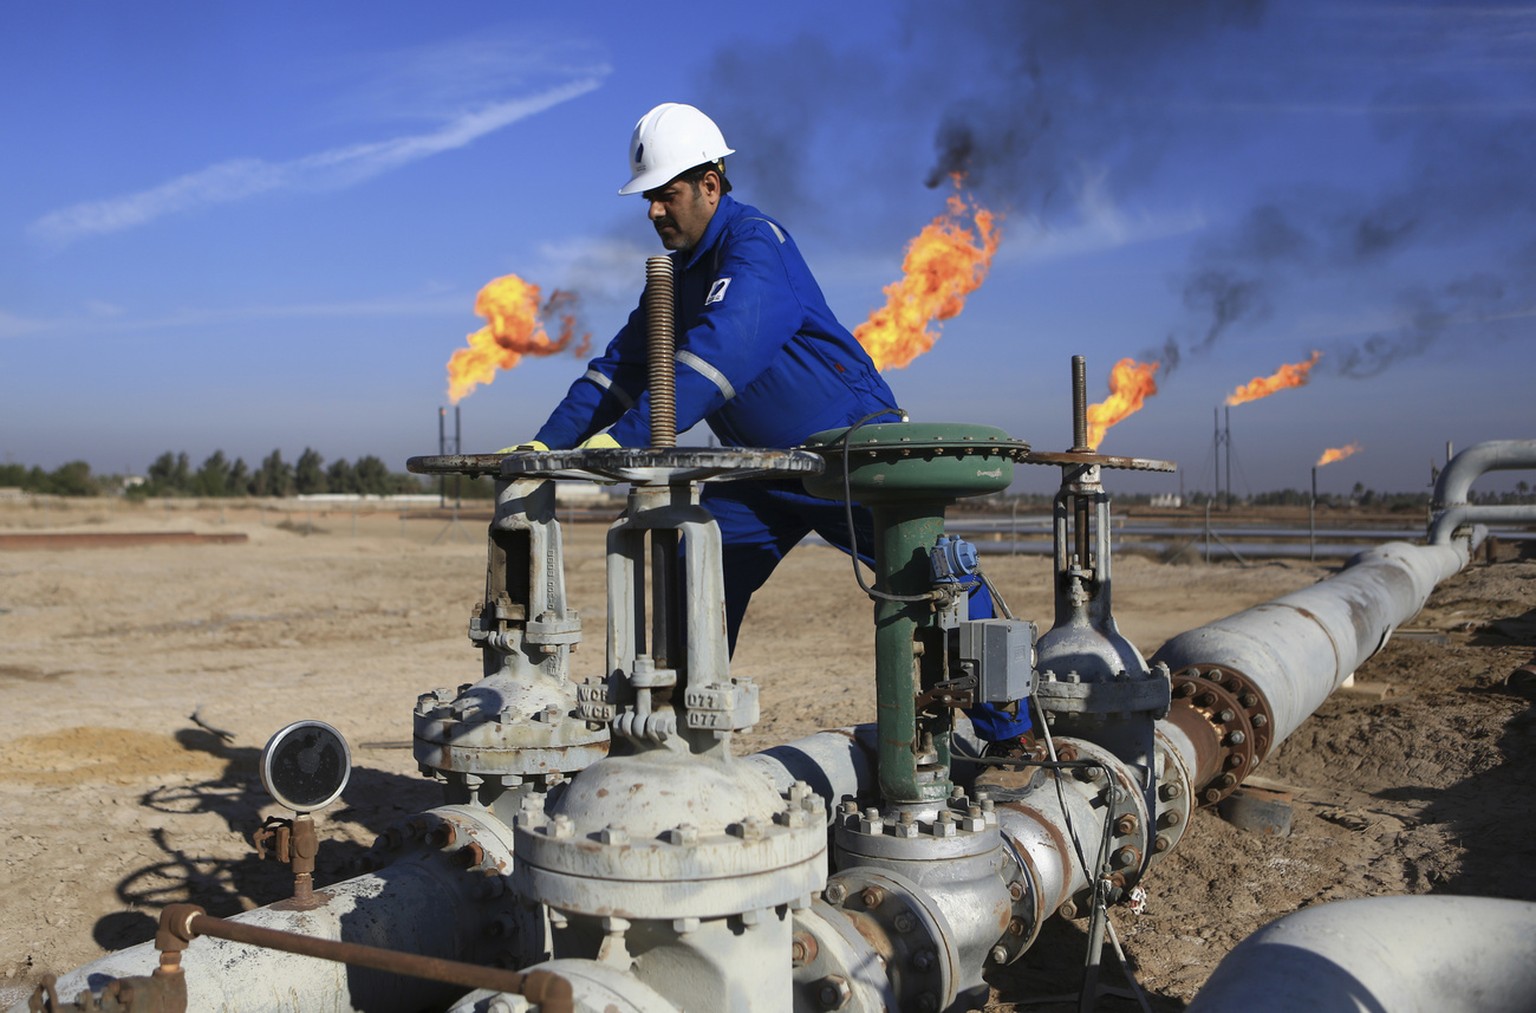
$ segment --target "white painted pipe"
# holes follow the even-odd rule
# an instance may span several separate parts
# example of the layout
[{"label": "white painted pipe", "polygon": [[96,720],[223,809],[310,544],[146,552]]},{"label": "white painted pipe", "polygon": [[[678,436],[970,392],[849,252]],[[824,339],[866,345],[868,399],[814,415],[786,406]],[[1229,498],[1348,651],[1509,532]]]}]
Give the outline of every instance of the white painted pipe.
[{"label": "white painted pipe", "polygon": [[[310,936],[457,960],[489,960],[498,947],[519,964],[542,948],[543,938],[535,914],[486,889],[492,877],[455,864],[440,851],[416,848],[386,868],[315,890],[320,907],[296,911],[285,902],[236,914],[230,921]],[[188,1010],[218,1010],[224,1013],[343,1013],[356,1009],[416,1009],[444,1006],[465,990],[455,986],[204,936],[193,941],[180,958],[188,986]],[[57,992],[62,1001],[72,1002],[81,992],[100,988],[112,978],[148,976],[159,963],[153,943],[143,943],[107,955],[58,977]],[[430,812],[454,827],[461,846],[471,840],[483,850],[486,868],[511,869],[511,831],[487,811],[449,805]],[[9,1013],[26,1013],[23,1001],[11,1007]]]},{"label": "white painted pipe", "polygon": [[[1536,505],[1527,504],[1475,505],[1469,502],[1470,487],[1475,480],[1490,471],[1501,470],[1536,469],[1536,440],[1504,440],[1484,442],[1470,447],[1458,454],[1449,462],[1437,481],[1432,504],[1435,515],[1430,527],[1429,540],[1436,545],[1449,544],[1458,528],[1468,524],[1486,525],[1491,523],[1536,524]],[[1482,539],[1474,531],[1473,546]]]},{"label": "white painted pipe", "polygon": [[1268,700],[1273,723],[1271,750],[1289,735],[1364,662],[1384,646],[1391,632],[1418,613],[1437,584],[1467,565],[1467,544],[1419,546],[1396,542],[1370,550],[1349,561],[1343,571],[1312,586],[1175,636],[1152,657],[1175,671],[1190,667],[1224,666],[1242,673]]},{"label": "white painted pipe", "polygon": [[1279,1013],[1305,1009],[1309,1013],[1428,1013],[1526,1013],[1536,1007],[1536,903],[1490,898],[1449,896],[1408,896],[1334,902],[1303,910],[1274,921],[1240,943],[1218,966],[1187,1011],[1193,1013],[1241,1010],[1247,1013]]}]

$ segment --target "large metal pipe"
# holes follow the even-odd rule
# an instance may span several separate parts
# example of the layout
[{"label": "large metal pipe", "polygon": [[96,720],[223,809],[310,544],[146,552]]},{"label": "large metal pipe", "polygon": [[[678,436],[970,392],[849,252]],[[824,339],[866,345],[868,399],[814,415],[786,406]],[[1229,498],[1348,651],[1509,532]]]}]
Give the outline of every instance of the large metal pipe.
[{"label": "large metal pipe", "polygon": [[[1437,582],[1457,571],[1467,560],[1465,546],[1417,547],[1399,543],[1365,553],[1339,574],[1309,588],[1175,637],[1157,655],[1171,665],[1224,665],[1241,672],[1264,694],[1274,718],[1274,744],[1290,734],[1359,664],[1381,647],[1391,630],[1417,612]],[[314,913],[268,908],[238,916],[258,925],[459,958],[474,948],[472,940],[458,938],[466,912],[481,903],[468,878],[438,861],[407,862],[328,888],[329,903]],[[192,947],[183,958],[195,1002],[226,1009],[344,1009],[367,993],[366,977],[272,953],[253,959],[250,951],[214,941],[207,947]],[[1000,826],[1012,845],[1038,905],[1036,925],[1086,885],[1084,865],[1099,849],[1104,830],[1080,783],[1071,782],[1059,800],[1049,778],[1041,787],[999,807]],[[774,782],[806,781],[831,803],[845,796],[869,797],[875,784],[869,725],[861,729],[824,732],[750,758]],[[156,964],[152,948],[140,947],[109,956],[70,975],[65,984],[78,990],[102,976],[142,975]],[[492,814],[448,806],[463,815],[460,823],[473,825],[489,860],[511,863],[510,834],[491,833]],[[1180,723],[1164,720],[1158,729],[1191,773],[1200,769],[1205,746]],[[261,990],[274,980],[287,981],[288,1006]]]},{"label": "large metal pipe", "polygon": [[1444,1013],[1523,1013],[1536,1007],[1536,904],[1504,899],[1450,896],[1411,896],[1342,901],[1317,906],[1282,917],[1244,940],[1222,961],[1188,1009],[1190,1013],[1242,1010],[1258,1013],[1305,1010],[1315,1013],[1428,1010]]},{"label": "large metal pipe", "polygon": [[1467,564],[1468,550],[1466,543],[1419,547],[1405,543],[1390,543],[1354,557],[1340,573],[1314,585],[1174,637],[1155,654],[1152,661],[1166,663],[1174,672],[1218,666],[1241,674],[1262,697],[1269,750],[1279,744],[1364,662],[1384,646],[1392,631],[1419,612],[1435,586]]},{"label": "large metal pipe", "polygon": [[[1234,700],[1255,696],[1250,712],[1264,716],[1268,749],[1284,739],[1405,621],[1420,609],[1437,583],[1466,565],[1469,545],[1464,541],[1421,547],[1396,543],[1360,555],[1337,575],[1307,589],[1181,635],[1168,642],[1155,658],[1174,667],[1218,667]],[[325,889],[323,907],[303,912],[277,905],[237,917],[252,924],[460,959],[485,959],[486,938],[500,939],[501,957],[519,966],[544,945],[543,924],[522,924],[516,912],[532,917],[504,887],[512,861],[512,831],[494,813],[466,806],[451,806],[429,813],[451,829],[425,842],[451,852],[459,868],[432,852],[405,850],[406,857],[382,870]],[[999,804],[998,823],[1036,903],[1035,925],[1087,888],[1100,848],[1129,855],[1123,869],[1137,871],[1148,853],[1129,854],[1126,839],[1168,822],[1169,808],[1140,809],[1123,826],[1106,827],[1096,799],[1103,789],[1134,797],[1137,773],[1092,743],[1077,743],[1110,778],[1101,789],[1090,771],[1081,779],[1056,774]],[[211,940],[183,955],[193,1008],[290,1009],[412,1008],[444,1001],[442,994],[417,995],[386,979],[269,951],[252,951]],[[877,779],[872,725],[821,733],[756,755],[749,760],[778,787],[805,781],[828,802],[873,796]],[[1199,785],[1211,771],[1212,751],[1231,748],[1231,738],[1204,715],[1198,720],[1157,722],[1161,751],[1177,760],[1159,780],[1164,787]],[[65,997],[105,978],[145,974],[156,963],[153,949],[138,946],[78,969],[60,983]],[[1196,713],[1198,696],[1174,702],[1175,713]],[[963,920],[963,910],[947,908],[945,918]],[[1178,838],[1155,841],[1163,851]]]},{"label": "large metal pipe", "polygon": [[1517,524],[1536,524],[1536,504],[1472,505],[1467,498],[1474,480],[1492,470],[1536,469],[1536,440],[1503,440],[1480,443],[1457,454],[1447,465],[1437,481],[1432,505],[1435,512],[1429,535],[1431,543],[1439,545],[1449,544],[1458,528],[1468,524],[1512,523]]},{"label": "large metal pipe", "polygon": [[[385,835],[375,850],[400,852],[398,860],[384,868],[315,891],[319,906],[305,909],[283,902],[235,915],[228,921],[249,926],[445,959],[524,966],[536,959],[545,942],[539,918],[503,889],[497,871],[511,868],[511,831],[487,811],[451,805],[411,818],[402,828]],[[188,1009],[257,1013],[346,1013],[355,1009],[418,1009],[445,1005],[463,992],[463,988],[210,937],[196,940],[180,957],[188,989]],[[57,993],[65,1002],[110,980],[147,975],[159,964],[152,942],[114,952],[58,977]],[[26,1002],[12,1006],[9,1013],[26,1013]]]}]

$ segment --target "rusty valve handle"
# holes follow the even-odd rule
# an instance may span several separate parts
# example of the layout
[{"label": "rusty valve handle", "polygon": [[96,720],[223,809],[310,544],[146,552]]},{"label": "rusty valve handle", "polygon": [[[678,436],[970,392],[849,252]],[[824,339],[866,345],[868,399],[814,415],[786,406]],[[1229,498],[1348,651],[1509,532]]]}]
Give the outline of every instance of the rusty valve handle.
[{"label": "rusty valve handle", "polygon": [[574,1010],[573,989],[568,979],[548,971],[517,972],[378,947],[321,938],[232,921],[207,915],[202,908],[191,904],[172,904],[163,909],[155,944],[161,952],[161,971],[169,964],[179,970],[180,951],[200,935],[446,983],[469,989],[484,989],[523,996],[545,1013],[570,1013]]},{"label": "rusty valve handle", "polygon": [[647,281],[643,299],[646,311],[648,342],[648,386],[650,394],[651,448],[670,448],[676,445],[674,279],[672,258],[666,256],[654,256],[647,259],[646,266]]}]

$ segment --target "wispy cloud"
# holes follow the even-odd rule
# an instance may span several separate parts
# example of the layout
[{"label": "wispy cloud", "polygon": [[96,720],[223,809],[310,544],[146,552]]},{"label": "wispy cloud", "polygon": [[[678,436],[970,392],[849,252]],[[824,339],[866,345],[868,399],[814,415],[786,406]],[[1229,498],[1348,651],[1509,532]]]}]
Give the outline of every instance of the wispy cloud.
[{"label": "wispy cloud", "polygon": [[0,340],[22,337],[28,335],[49,330],[56,326],[54,322],[22,317],[0,309]]},{"label": "wispy cloud", "polygon": [[470,144],[480,137],[592,91],[600,85],[602,77],[594,74],[526,97],[495,102],[454,117],[435,130],[373,142],[333,148],[288,161],[272,162],[260,159],[240,159],[223,162],[134,194],[77,204],[45,215],[28,227],[34,239],[61,246],[83,238],[117,232],[143,225],[159,218],[205,206],[233,202],[280,189],[332,189],[349,186],[407,164]]},{"label": "wispy cloud", "polygon": [[50,332],[69,333],[88,331],[93,334],[133,333],[267,320],[399,318],[409,316],[460,316],[471,320],[474,294],[469,290],[423,296],[325,303],[261,304],[221,307],[183,307],[151,315],[140,315],[90,299],[77,312],[50,318],[27,318],[0,309],[0,341]]}]

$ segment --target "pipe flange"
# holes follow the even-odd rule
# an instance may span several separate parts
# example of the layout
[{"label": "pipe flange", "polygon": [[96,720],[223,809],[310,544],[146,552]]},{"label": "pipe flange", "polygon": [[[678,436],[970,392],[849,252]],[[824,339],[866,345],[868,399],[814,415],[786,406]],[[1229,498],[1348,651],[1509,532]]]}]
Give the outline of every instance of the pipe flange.
[{"label": "pipe flange", "polygon": [[[783,794],[739,764],[703,762],[699,757],[656,751],[602,761],[574,779],[548,813],[530,809],[518,814],[513,831],[518,856],[512,879],[521,896],[567,913],[644,920],[663,910],[672,918],[721,918],[808,899],[825,881],[827,840],[822,802],[808,786],[798,782]],[[678,815],[690,817],[679,823],[670,822]]]},{"label": "pipe flange", "polygon": [[[1143,789],[1124,762],[1110,750],[1093,742],[1075,738],[1058,740],[1058,748],[1065,747],[1075,751],[1075,759],[1097,761],[1099,768],[1074,768],[1070,782],[1090,797],[1096,796],[1101,801],[1094,807],[1107,806],[1110,832],[1107,851],[1113,871],[1110,879],[1115,890],[1110,899],[1110,903],[1118,903],[1127,898],[1129,889],[1138,883],[1150,865],[1153,835],[1149,827],[1149,814]],[[1080,891],[1063,906],[1061,913],[1070,918],[1091,910],[1092,886]]]},{"label": "pipe flange", "polygon": [[872,806],[860,810],[855,804],[847,803],[835,822],[835,842],[840,853],[860,858],[912,860],[950,860],[984,854],[998,847],[1000,842],[995,806],[991,799],[973,801],[963,796],[937,803],[937,811],[917,812],[911,809],[884,811]]},{"label": "pipe flange", "polygon": [[870,958],[870,942],[860,933],[858,924],[824,899],[816,899],[809,908],[790,911],[793,922],[792,963],[796,1010],[850,1009],[855,1010],[899,1010],[895,992],[881,962]]},{"label": "pipe flange", "polygon": [[591,725],[581,710],[575,686],[522,681],[498,674],[456,690],[438,689],[419,696],[413,715],[413,754],[419,765],[439,776],[470,775],[491,779],[512,775],[538,779],[552,773],[572,774],[609,755],[608,729]]},{"label": "pipe flange", "polygon": [[1273,719],[1269,704],[1261,691],[1241,673],[1223,666],[1183,668],[1173,676],[1173,695],[1186,714],[1193,713],[1213,731],[1218,749],[1213,770],[1205,771],[1206,780],[1196,788],[1198,803],[1212,805],[1229,795],[1267,755],[1270,747]]},{"label": "pipe flange", "polygon": [[1061,675],[1049,668],[1040,672],[1033,694],[1045,711],[1055,714],[1081,714],[1090,715],[1147,713],[1159,718],[1166,714],[1170,700],[1169,684],[1159,670],[1147,670],[1143,673],[1119,672],[1113,682],[1084,677],[1074,670]]},{"label": "pipe flange", "polygon": [[923,889],[897,873],[871,867],[855,866],[836,874],[828,883],[822,897],[854,922],[859,933],[882,959],[897,1000],[893,1009],[935,1011],[948,1008],[960,975],[959,956],[952,943],[952,933],[947,920],[938,908],[929,904]]},{"label": "pipe flange", "polygon": [[1005,932],[988,953],[988,963],[1006,966],[1020,959],[1033,943],[1050,912],[1044,909],[1039,889],[1032,889],[1031,884],[1040,882],[1032,857],[1024,849],[1003,834],[1003,845],[1017,874],[1009,878],[1008,889],[1011,904],[1008,923]]},{"label": "pipe flange", "polygon": [[1179,842],[1187,831],[1196,800],[1192,787],[1191,775],[1179,753],[1160,728],[1155,733],[1157,744],[1158,780],[1150,861],[1154,865],[1163,859]]},{"label": "pipe flange", "polygon": [[[460,908],[465,914],[465,937],[476,962],[522,967],[544,949],[546,930],[541,912],[521,902],[511,884],[513,842],[510,830],[492,814],[468,806],[452,805],[405,817],[390,824],[358,862],[361,871],[376,871],[397,862],[424,862],[449,871],[435,879],[440,885],[462,883],[462,900],[474,900],[474,905]],[[538,802],[529,800],[528,808],[539,808]]]}]

